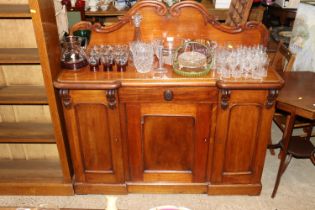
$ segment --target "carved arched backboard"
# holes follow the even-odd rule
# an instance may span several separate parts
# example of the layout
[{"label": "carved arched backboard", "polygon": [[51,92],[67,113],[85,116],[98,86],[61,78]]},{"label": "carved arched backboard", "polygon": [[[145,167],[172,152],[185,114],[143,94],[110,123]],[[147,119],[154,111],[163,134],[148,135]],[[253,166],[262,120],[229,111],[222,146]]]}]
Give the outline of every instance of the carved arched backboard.
[{"label": "carved arched backboard", "polygon": [[133,40],[134,36],[134,26],[132,22],[132,16],[138,12],[143,16],[140,28],[141,28],[141,38],[145,41],[160,37],[168,37],[168,36],[184,38],[197,39],[204,38],[214,40],[221,44],[228,42],[232,44],[242,44],[246,45],[261,44],[266,45],[268,40],[268,31],[262,23],[254,22],[249,22],[243,25],[236,27],[230,27],[216,21],[216,19],[213,15],[209,14],[206,8],[198,2],[192,1],[183,1],[173,5],[172,7],[168,7],[163,3],[157,1],[147,0],[143,1],[140,1],[131,8],[125,16],[121,17],[119,21],[111,26],[103,27],[98,24],[94,25],[90,45],[110,43],[112,44],[123,43],[127,43]]}]

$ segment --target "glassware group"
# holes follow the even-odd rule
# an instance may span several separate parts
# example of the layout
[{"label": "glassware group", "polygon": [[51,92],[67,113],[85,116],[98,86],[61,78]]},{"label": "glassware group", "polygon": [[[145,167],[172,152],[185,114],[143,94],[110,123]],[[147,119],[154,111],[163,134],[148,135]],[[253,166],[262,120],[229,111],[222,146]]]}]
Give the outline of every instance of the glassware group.
[{"label": "glassware group", "polygon": [[[155,52],[159,53],[158,47],[151,42],[147,42],[135,41],[137,42],[132,42],[128,45],[124,44],[118,45],[96,45],[89,49],[85,51],[85,56],[90,66],[90,70],[94,72],[100,71],[102,68],[104,72],[105,71],[113,71],[116,65],[116,71],[121,72],[125,72],[128,64],[128,60],[132,61],[132,62],[135,67],[137,72],[141,73],[145,73],[151,71],[153,66]],[[164,70],[163,67],[162,59],[160,59],[159,70]],[[155,55],[158,57],[158,54]]]},{"label": "glassware group", "polygon": [[86,51],[86,57],[88,62],[90,66],[90,70],[96,72],[96,71],[100,71],[100,66],[102,66],[104,72],[105,71],[113,71],[114,69],[115,64],[116,66],[116,71],[121,72],[125,72],[128,63],[129,53],[129,49],[128,45],[95,45],[95,46],[91,48]]},{"label": "glassware group", "polygon": [[[61,59],[61,65],[65,68],[76,70],[88,64],[91,71],[96,72],[102,70],[108,72],[116,70],[118,72],[125,72],[127,69],[128,61],[132,62],[138,73],[147,73],[153,69],[155,55],[159,63],[154,70],[158,72],[166,72],[166,68],[163,67],[163,63],[173,65],[167,62],[170,55],[166,49],[174,49],[169,47],[169,43],[166,47],[162,39],[154,39],[150,42],[135,41],[128,44],[105,45],[96,45],[86,49],[86,45],[82,46],[82,41],[81,37],[75,36],[68,36],[62,44],[63,48]],[[214,55],[215,67],[216,71],[221,79],[233,78],[237,79],[241,78],[246,79],[261,79],[267,76],[269,60],[268,56],[266,52],[266,48],[260,45],[252,46],[247,46],[241,45],[236,47],[229,44],[222,46],[208,46],[212,51],[206,53],[202,51],[202,54],[207,56],[206,62],[201,63],[208,63],[208,55],[209,53],[211,62]],[[200,49],[195,47],[199,42],[193,42],[189,47],[194,47],[196,52],[200,53]],[[187,60],[183,60],[185,65]],[[170,54],[173,56],[174,52]]]},{"label": "glassware group", "polygon": [[268,68],[269,60],[268,56],[266,52],[266,48],[260,45],[252,46],[242,46],[234,47],[231,45],[224,46],[219,46],[215,53],[215,67],[221,79],[234,78],[239,79],[237,78],[252,79],[261,79],[267,76],[267,72]]}]

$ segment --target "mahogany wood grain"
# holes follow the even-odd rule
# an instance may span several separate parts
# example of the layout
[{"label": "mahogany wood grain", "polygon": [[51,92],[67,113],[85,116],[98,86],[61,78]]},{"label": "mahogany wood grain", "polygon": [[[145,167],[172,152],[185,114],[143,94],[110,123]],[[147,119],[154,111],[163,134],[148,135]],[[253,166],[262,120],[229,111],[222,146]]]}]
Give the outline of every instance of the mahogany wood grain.
[{"label": "mahogany wood grain", "polygon": [[211,184],[213,185],[209,185],[208,191],[208,195],[251,195],[258,195],[261,193],[262,185],[260,184],[229,184],[221,185]]},{"label": "mahogany wood grain", "polygon": [[[133,40],[134,27],[131,23],[132,15],[133,15],[140,10],[143,17],[141,24],[141,38],[144,40],[151,40],[157,37],[178,37],[182,38],[197,39],[201,38],[214,40],[223,45],[227,41],[231,44],[237,45],[241,44],[246,45],[260,44],[267,45],[267,36],[268,32],[261,23],[248,23],[248,24],[236,27],[228,27],[218,23],[215,19],[215,17],[209,14],[204,6],[194,1],[184,1],[174,5],[168,9],[163,3],[151,1],[140,1],[135,5],[116,23],[107,27],[101,27],[98,25],[94,26],[97,32],[92,32],[92,39],[90,42],[91,47],[96,44],[104,44],[104,40],[109,43],[127,43]],[[191,17],[194,17],[194,24],[191,24]],[[253,37],[250,39],[247,37]],[[181,27],[176,26],[181,25]]]},{"label": "mahogany wood grain", "polygon": [[[315,72],[284,72],[283,77],[286,82],[284,88],[280,92],[279,96],[277,100],[277,107],[282,110],[290,110],[294,109],[295,114],[306,118],[314,120],[315,119],[315,115],[314,111],[315,107],[315,91],[314,93],[315,87],[314,81],[315,79]],[[298,83],[295,81],[304,81]]]},{"label": "mahogany wood grain", "polygon": [[4,122],[0,123],[0,142],[3,143],[55,143],[53,128],[51,124],[47,123],[2,123]]},{"label": "mahogany wood grain", "polygon": [[[165,193],[178,193],[259,194],[261,190],[261,178],[269,135],[277,90],[283,86],[283,80],[273,69],[269,69],[267,77],[260,80],[245,79],[235,80],[221,80],[214,70],[207,75],[194,78],[180,76],[174,73],[171,66],[166,66],[167,70],[164,78],[156,78],[155,72],[137,73],[134,66],[129,65],[126,72],[92,72],[86,67],[76,71],[62,70],[54,84],[56,88],[60,88],[63,93],[64,109],[75,168],[77,169],[75,177],[81,181],[75,183],[76,192],[108,192],[107,186],[113,184],[111,178],[105,179],[98,183],[87,182],[83,175],[82,159],[89,155],[88,160],[92,160],[93,149],[83,149],[85,156],[81,152],[80,135],[89,136],[106,136],[109,130],[102,129],[103,134],[88,133],[101,130],[98,126],[86,125],[84,130],[79,128],[76,106],[81,103],[92,108],[85,109],[89,114],[83,113],[85,121],[99,121],[99,116],[103,115],[102,120],[111,122],[110,126],[120,129],[109,134],[120,133],[121,141],[117,147],[123,154],[119,152],[110,156],[122,164],[122,180],[116,184],[126,184],[126,192]],[[140,1],[119,20],[119,22],[107,27],[94,26],[89,47],[98,44],[128,43],[133,40],[134,27],[131,22],[132,15],[138,12],[144,17],[141,26],[142,39],[147,41],[153,38],[171,36],[189,38],[209,38],[221,44],[228,42],[234,45],[242,44],[247,45],[266,44],[268,39],[268,30],[260,23],[250,23],[237,27],[229,27],[221,24],[201,5],[193,1],[183,1],[169,8],[157,1]],[[109,91],[117,91],[114,98],[118,101],[115,109],[106,111],[118,114],[105,116],[103,111],[95,110],[95,104],[102,105],[105,111],[107,99],[104,94]],[[113,144],[112,140],[106,141],[97,139],[93,141]],[[107,160],[104,154],[99,160]]]},{"label": "mahogany wood grain", "polygon": [[129,182],[131,183],[127,183],[127,186],[128,192],[135,193],[140,193],[161,194],[168,194],[173,193],[179,194],[184,193],[195,194],[206,193],[207,191],[207,184],[203,183],[176,183],[158,182],[148,183],[138,182],[140,183],[134,182]]},{"label": "mahogany wood grain", "polygon": [[39,104],[37,105],[43,104],[47,104],[47,97],[45,93],[45,87],[39,86],[24,86],[20,85],[22,86],[6,86],[0,87],[0,104]]},{"label": "mahogany wood grain", "polygon": [[[151,103],[133,102],[126,101],[127,123],[127,138],[129,153],[129,164],[132,181],[142,181],[149,180],[164,181],[169,179],[164,175],[168,173],[172,174],[176,172],[178,181],[203,182],[206,178],[206,168],[209,138],[209,118],[211,118],[211,103],[203,105],[187,103],[178,104],[173,102],[170,103],[166,102],[161,97],[160,102]],[[145,97],[139,94],[140,98]],[[169,177],[173,181],[175,178]],[[154,92],[153,88],[150,92]],[[188,177],[187,173],[191,174]]]},{"label": "mahogany wood grain", "polygon": [[213,87],[171,87],[164,86],[158,88],[153,91],[152,88],[145,87],[143,88],[138,88],[134,87],[128,88],[119,88],[119,97],[121,102],[160,102],[164,101],[164,92],[170,90],[173,94],[172,102],[187,102],[195,100],[199,102],[216,102],[218,96],[217,89]]},{"label": "mahogany wood grain", "polygon": [[[222,21],[226,19],[228,13],[228,9],[219,9],[214,7],[212,0],[201,0],[201,4],[205,6],[206,10],[218,20]],[[121,10],[119,11],[116,9],[111,5],[110,4],[108,10],[104,11],[96,11],[94,12],[90,11],[86,11],[85,14],[86,17],[105,17],[122,16],[126,14],[128,10]],[[254,21],[261,22],[263,18],[263,14],[265,9],[262,5],[258,7],[252,8],[249,15],[249,19],[250,21]]]},{"label": "mahogany wood grain", "polygon": [[146,73],[138,73],[133,66],[128,66],[127,71],[122,73],[118,72],[91,72],[88,67],[84,68],[76,72],[65,70],[60,73],[54,84],[56,88],[87,89],[107,89],[121,87],[140,87],[151,86],[161,87],[165,86],[172,87],[215,87],[233,89],[266,89],[271,88],[278,89],[282,87],[284,82],[283,80],[273,69],[269,69],[267,77],[260,80],[246,79],[235,80],[233,79],[220,80],[220,77],[213,68],[208,75],[194,78],[180,76],[174,72],[170,66],[166,65],[167,71],[164,79],[156,79],[153,71]]},{"label": "mahogany wood grain", "polygon": [[[143,138],[143,157],[144,173],[148,173],[156,171],[173,171],[177,172],[182,171],[185,173],[185,171],[189,172],[192,170],[193,162],[193,158],[192,156],[195,145],[194,144],[193,132],[195,125],[194,117],[190,116],[165,116],[156,114],[158,115],[145,115],[141,118]],[[187,131],[183,133],[182,131]]]},{"label": "mahogany wood grain", "polygon": [[76,182],[75,184],[74,182],[74,189],[76,194],[119,194],[117,195],[127,194],[127,185],[123,183],[119,184],[115,183],[117,184],[95,183],[80,183]]},{"label": "mahogany wood grain", "polygon": [[121,103],[120,102],[119,106],[120,122],[121,134],[122,145],[123,159],[122,161],[123,163],[125,175],[125,181],[129,181],[130,179],[129,163],[128,152],[127,136],[127,132],[125,132],[127,129],[126,123],[125,122],[127,121],[127,117],[125,104]]},{"label": "mahogany wood grain", "polygon": [[264,131],[270,130],[272,117],[274,110],[274,106],[269,109],[265,108],[265,102],[268,94],[266,90],[249,90],[245,91],[239,90],[232,90],[229,102],[229,105],[227,109],[223,109],[219,106],[215,138],[214,161],[216,165],[213,169],[211,180],[211,183],[216,184],[224,183],[231,184],[260,184],[260,180],[262,172],[262,165],[264,164],[266,147],[269,136],[269,133]]},{"label": "mahogany wood grain", "polygon": [[31,18],[30,9],[28,5],[26,4],[1,4],[0,7],[0,18]]},{"label": "mahogany wood grain", "polygon": [[38,64],[40,63],[38,51],[36,48],[1,48],[0,51],[0,64],[18,64],[16,63],[23,64]]},{"label": "mahogany wood grain", "polygon": [[[293,155],[294,157],[301,158],[310,158],[312,161],[311,155],[311,151],[314,147],[309,141],[310,135],[311,137],[312,127],[308,132],[306,138],[292,136],[295,123],[297,117],[303,117],[311,121],[311,126],[315,119],[315,106],[314,102],[315,96],[315,84],[314,86],[315,72],[292,72],[288,71],[282,73],[286,83],[280,94],[277,103],[277,108],[288,113],[285,123],[285,128],[283,132],[283,136],[281,142],[280,162],[275,184],[271,197],[274,198],[277,192],[280,183],[281,177],[286,169],[290,161],[289,157]],[[296,142],[302,141],[306,141],[300,144],[296,144]]]},{"label": "mahogany wood grain", "polygon": [[106,92],[101,90],[88,91],[80,90],[69,91],[71,102],[68,107],[64,107],[64,112],[67,119],[67,125],[70,142],[72,159],[74,160],[74,169],[76,174],[75,178],[76,182],[97,183],[123,183],[124,179],[122,156],[122,151],[119,122],[119,116],[117,108],[111,109],[107,106]]}]

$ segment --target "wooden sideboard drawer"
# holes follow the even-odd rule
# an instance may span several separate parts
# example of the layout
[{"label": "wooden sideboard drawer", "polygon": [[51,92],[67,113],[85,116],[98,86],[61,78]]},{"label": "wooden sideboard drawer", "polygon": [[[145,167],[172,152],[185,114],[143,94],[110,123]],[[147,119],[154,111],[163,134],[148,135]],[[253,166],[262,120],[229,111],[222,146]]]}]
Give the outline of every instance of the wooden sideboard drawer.
[{"label": "wooden sideboard drawer", "polygon": [[149,87],[145,88],[119,88],[119,98],[121,102],[180,102],[184,102],[188,101],[193,102],[195,101],[199,103],[202,102],[217,102],[218,93],[216,87]]}]

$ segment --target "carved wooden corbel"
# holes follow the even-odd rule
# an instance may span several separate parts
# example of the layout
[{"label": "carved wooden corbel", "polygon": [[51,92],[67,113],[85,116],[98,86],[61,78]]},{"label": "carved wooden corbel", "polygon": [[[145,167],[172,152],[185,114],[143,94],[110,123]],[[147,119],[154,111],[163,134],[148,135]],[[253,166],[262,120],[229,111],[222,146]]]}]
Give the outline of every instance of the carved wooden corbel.
[{"label": "carved wooden corbel", "polygon": [[275,89],[269,89],[267,99],[265,106],[268,109],[272,107],[274,105],[279,92],[279,90]]},{"label": "carved wooden corbel", "polygon": [[117,102],[116,97],[116,90],[114,89],[110,89],[106,91],[106,96],[108,104],[108,107],[111,109],[117,108],[116,107]]},{"label": "carved wooden corbel", "polygon": [[70,97],[69,90],[67,89],[61,89],[59,90],[59,94],[61,97],[62,101],[65,108],[70,108],[72,104],[71,95]]},{"label": "carved wooden corbel", "polygon": [[221,108],[224,110],[228,108],[229,104],[229,102],[231,91],[227,89],[222,89],[221,92]]}]

